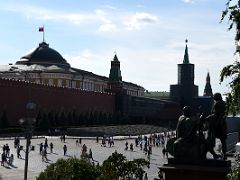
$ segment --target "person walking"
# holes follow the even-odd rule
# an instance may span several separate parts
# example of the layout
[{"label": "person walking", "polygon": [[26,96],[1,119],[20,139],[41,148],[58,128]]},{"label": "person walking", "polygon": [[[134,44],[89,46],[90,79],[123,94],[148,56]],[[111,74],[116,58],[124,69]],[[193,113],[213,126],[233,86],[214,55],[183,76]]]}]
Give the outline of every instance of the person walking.
[{"label": "person walking", "polygon": [[65,144],[65,138],[66,138],[64,134],[63,136],[63,141]]},{"label": "person walking", "polygon": [[17,153],[17,158],[21,158],[21,154],[20,153],[21,149],[19,145],[17,147],[17,151],[16,149]]},{"label": "person walking", "polygon": [[49,160],[47,158],[47,150],[45,148],[42,152],[42,160],[43,162],[45,158],[45,161]]},{"label": "person walking", "polygon": [[67,146],[65,145],[63,146],[64,156],[65,156],[67,152]]},{"label": "person walking", "polygon": [[143,180],[148,180],[148,176],[147,173],[145,173],[144,178]]},{"label": "person walking", "polygon": [[133,151],[133,144],[131,142],[130,146],[130,150]]},{"label": "person walking", "polygon": [[125,146],[125,150],[128,150],[128,142],[126,140]]},{"label": "person walking", "polygon": [[43,143],[40,143],[39,152],[41,154],[43,150]]},{"label": "person walking", "polygon": [[92,159],[93,161],[93,157],[91,148],[89,148],[89,159]]},{"label": "person walking", "polygon": [[1,156],[1,166],[4,166],[6,156],[4,151]]},{"label": "person walking", "polygon": [[9,158],[8,164],[11,166],[13,165],[14,157],[14,155],[12,153]]},{"label": "person walking", "polygon": [[53,143],[51,141],[50,146],[50,151],[52,154],[53,150]]}]

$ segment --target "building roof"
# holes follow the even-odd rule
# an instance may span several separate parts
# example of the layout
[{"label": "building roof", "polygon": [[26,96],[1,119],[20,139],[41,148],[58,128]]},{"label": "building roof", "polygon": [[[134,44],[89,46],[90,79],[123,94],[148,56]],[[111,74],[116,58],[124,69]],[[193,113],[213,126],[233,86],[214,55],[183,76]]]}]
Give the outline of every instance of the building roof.
[{"label": "building roof", "polygon": [[49,66],[54,65],[66,68],[69,68],[70,66],[68,62],[62,57],[60,53],[59,53],[55,50],[49,47],[49,46],[50,45],[45,42],[41,42],[38,47],[32,52],[31,53],[24,56],[18,61],[17,60],[16,65],[22,64],[25,65],[29,65],[36,64],[45,66]]}]

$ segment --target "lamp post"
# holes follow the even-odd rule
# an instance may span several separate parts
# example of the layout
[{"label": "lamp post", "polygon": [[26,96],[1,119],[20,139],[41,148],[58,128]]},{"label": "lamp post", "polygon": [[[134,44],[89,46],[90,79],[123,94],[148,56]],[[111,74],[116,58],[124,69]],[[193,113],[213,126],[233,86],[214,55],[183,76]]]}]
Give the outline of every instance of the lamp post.
[{"label": "lamp post", "polygon": [[34,128],[34,125],[36,121],[35,115],[36,113],[36,104],[32,102],[28,102],[26,106],[26,117],[19,120],[20,125],[24,128],[26,139],[26,145],[25,158],[24,175],[24,180],[27,180],[28,165],[28,161],[29,149],[31,136]]}]

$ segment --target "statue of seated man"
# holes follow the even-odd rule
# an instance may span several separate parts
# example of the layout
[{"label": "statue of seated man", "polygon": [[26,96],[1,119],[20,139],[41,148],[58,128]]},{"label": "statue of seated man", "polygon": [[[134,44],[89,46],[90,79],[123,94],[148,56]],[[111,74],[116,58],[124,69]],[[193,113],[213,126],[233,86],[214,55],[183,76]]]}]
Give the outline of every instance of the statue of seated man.
[{"label": "statue of seated man", "polygon": [[179,118],[176,131],[176,138],[173,143],[173,153],[172,155],[176,158],[195,161],[206,159],[207,148],[206,141],[204,137],[201,133],[201,130],[199,129],[200,125],[200,119],[196,117],[191,116],[192,112],[191,113],[191,109],[188,105],[183,108],[183,115],[179,117]]}]

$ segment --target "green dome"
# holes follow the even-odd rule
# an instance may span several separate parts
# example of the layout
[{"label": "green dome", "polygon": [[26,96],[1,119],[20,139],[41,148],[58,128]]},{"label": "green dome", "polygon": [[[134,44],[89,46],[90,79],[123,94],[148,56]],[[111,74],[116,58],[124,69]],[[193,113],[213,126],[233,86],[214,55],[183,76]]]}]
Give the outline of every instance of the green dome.
[{"label": "green dome", "polygon": [[68,62],[62,57],[60,53],[59,53],[55,50],[51,48],[49,48],[49,44],[45,43],[47,42],[43,42],[39,44],[39,48],[38,46],[34,51],[27,55],[23,56],[20,60],[15,63],[17,64],[30,65],[35,64],[47,66],[55,65],[67,68],[71,67],[70,66]]}]

